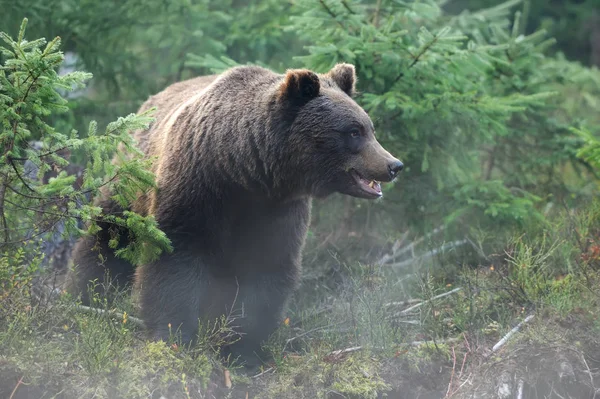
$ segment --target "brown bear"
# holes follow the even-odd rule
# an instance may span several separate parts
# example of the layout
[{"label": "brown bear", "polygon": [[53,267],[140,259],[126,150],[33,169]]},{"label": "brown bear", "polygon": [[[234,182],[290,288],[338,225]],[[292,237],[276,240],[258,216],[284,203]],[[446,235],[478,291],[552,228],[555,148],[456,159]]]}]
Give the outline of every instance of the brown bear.
[{"label": "brown bear", "polygon": [[[247,359],[274,330],[280,321],[286,302],[299,283],[302,251],[309,223],[312,197],[322,198],[336,192],[367,199],[382,197],[380,182],[391,182],[404,166],[376,141],[373,123],[367,114],[353,99],[356,78],[353,64],[338,64],[326,74],[319,74],[303,69],[289,70],[283,75],[257,66],[235,67],[219,75],[200,77],[171,85],[145,102],[139,111],[157,107],[156,119],[148,129],[133,133],[146,156],[158,157],[153,167],[159,188],[138,199],[131,209],[144,215],[152,214],[172,242],[175,251],[163,254],[157,261],[135,267],[113,256],[109,248],[107,226],[95,237],[82,237],[74,251],[73,260],[77,273],[71,275],[71,292],[82,294],[85,303],[88,282],[101,279],[106,271],[121,284],[132,279],[139,294],[141,316],[152,339],[165,339],[179,327],[183,340],[192,342],[198,330],[198,320],[210,320],[230,312],[233,304],[244,313],[236,322],[244,336],[230,350]],[[120,212],[115,203],[105,199],[102,204],[107,212]],[[103,253],[105,262],[99,263],[97,249]]]}]

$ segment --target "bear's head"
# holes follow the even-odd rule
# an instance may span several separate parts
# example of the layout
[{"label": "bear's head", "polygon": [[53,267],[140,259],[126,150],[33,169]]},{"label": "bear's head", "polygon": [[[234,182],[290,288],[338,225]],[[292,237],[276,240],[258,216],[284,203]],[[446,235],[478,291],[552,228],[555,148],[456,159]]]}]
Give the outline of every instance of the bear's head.
[{"label": "bear's head", "polygon": [[306,69],[288,70],[279,88],[278,97],[281,105],[287,109],[286,113],[292,119],[289,136],[292,143],[294,163],[300,171],[305,184],[311,194],[317,197],[324,197],[334,192],[345,194],[360,198],[373,199],[382,197],[380,182],[391,182],[403,168],[403,164],[382,147],[376,138],[373,124],[369,116],[353,99],[356,78],[354,66],[349,64],[338,64],[326,74],[318,74]]}]

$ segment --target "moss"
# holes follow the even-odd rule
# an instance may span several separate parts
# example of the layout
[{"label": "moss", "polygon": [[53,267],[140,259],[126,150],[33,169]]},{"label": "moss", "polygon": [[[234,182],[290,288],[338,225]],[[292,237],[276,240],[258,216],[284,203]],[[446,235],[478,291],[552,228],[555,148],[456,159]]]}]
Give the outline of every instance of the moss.
[{"label": "moss", "polygon": [[375,398],[390,389],[378,372],[381,367],[379,360],[367,351],[356,352],[339,359],[333,359],[326,354],[331,350],[320,347],[302,356],[288,356],[281,362],[276,375],[269,383],[267,389],[259,394],[256,398],[328,398],[330,394],[336,393],[348,398]]}]

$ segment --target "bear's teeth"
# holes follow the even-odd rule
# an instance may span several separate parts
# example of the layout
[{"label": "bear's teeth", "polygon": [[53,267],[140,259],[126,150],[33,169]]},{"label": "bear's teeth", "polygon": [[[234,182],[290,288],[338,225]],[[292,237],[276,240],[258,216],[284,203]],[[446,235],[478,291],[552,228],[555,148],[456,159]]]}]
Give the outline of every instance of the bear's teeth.
[{"label": "bear's teeth", "polygon": [[372,188],[374,187],[375,183],[375,181],[371,181],[369,184],[369,187]]}]

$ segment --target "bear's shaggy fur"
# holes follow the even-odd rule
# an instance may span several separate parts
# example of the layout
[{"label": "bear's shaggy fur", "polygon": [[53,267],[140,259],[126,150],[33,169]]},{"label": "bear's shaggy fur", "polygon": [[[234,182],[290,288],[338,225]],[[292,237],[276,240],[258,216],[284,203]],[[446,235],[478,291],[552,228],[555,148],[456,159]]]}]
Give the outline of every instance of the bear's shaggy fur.
[{"label": "bear's shaggy fur", "polygon": [[[98,236],[81,238],[72,256],[76,272],[70,275],[70,292],[81,293],[85,302],[89,280],[101,279],[106,270],[122,284],[132,278],[139,293],[141,313],[150,337],[157,339],[169,337],[169,325],[180,330],[184,340],[193,340],[200,320],[210,320],[231,311],[234,300],[237,309],[243,309],[244,316],[236,321],[244,335],[232,348],[235,353],[246,357],[259,349],[261,343],[278,325],[287,300],[299,283],[302,250],[309,223],[312,197],[325,197],[336,192],[369,199],[381,196],[379,181],[391,181],[402,168],[402,163],[382,148],[375,138],[373,125],[367,114],[352,98],[355,85],[354,66],[340,63],[324,75],[301,69],[278,74],[259,67],[247,66],[233,68],[221,75],[200,77],[171,85],[145,102],[139,111],[157,107],[156,119],[148,130],[134,132],[139,145],[147,156],[158,157],[154,165],[158,188],[135,201],[132,209],[144,215],[152,214],[173,243],[174,251],[163,255],[156,261],[135,268],[112,255],[107,243],[109,235],[105,228]],[[109,212],[119,212],[114,202],[105,199],[99,202]],[[98,261],[98,249],[107,260],[102,264]]]}]

